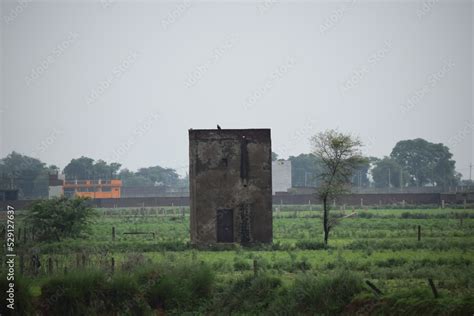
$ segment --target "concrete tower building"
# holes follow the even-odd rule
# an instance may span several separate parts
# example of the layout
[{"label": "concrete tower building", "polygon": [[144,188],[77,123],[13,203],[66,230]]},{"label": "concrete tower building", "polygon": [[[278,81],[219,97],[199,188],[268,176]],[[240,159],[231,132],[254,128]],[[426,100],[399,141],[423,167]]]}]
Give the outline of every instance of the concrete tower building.
[{"label": "concrete tower building", "polygon": [[247,244],[272,242],[272,181],[271,142],[270,129],[219,129],[217,130],[189,130],[190,180],[190,209],[191,243],[203,245],[218,243],[236,243]]}]

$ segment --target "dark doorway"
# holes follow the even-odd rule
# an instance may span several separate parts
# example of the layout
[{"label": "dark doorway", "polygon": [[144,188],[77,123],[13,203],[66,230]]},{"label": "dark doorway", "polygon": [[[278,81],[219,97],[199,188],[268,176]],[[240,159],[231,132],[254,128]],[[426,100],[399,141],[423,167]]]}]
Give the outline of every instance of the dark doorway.
[{"label": "dark doorway", "polygon": [[217,222],[216,220],[217,226],[217,242],[230,243],[234,242],[233,229],[233,209],[218,209],[217,212]]}]

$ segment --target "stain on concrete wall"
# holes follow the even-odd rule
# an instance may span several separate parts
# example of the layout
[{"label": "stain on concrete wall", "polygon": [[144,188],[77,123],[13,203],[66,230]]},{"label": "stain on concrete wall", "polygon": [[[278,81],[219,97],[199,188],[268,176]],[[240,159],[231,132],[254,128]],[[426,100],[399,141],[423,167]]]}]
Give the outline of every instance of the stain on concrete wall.
[{"label": "stain on concrete wall", "polygon": [[233,242],[245,244],[260,243],[268,243],[272,241],[272,185],[271,142],[270,129],[245,129],[241,130],[189,130],[190,179],[191,239],[193,244],[207,244]]}]

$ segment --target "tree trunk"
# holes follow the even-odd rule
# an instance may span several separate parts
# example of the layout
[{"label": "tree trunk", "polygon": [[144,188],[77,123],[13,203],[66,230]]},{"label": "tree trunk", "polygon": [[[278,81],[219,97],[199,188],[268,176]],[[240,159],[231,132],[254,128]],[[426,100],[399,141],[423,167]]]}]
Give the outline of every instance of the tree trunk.
[{"label": "tree trunk", "polygon": [[324,239],[324,245],[327,246],[328,244],[329,227],[328,224],[328,213],[329,213],[327,201],[327,197],[324,197],[323,200],[323,221]]}]

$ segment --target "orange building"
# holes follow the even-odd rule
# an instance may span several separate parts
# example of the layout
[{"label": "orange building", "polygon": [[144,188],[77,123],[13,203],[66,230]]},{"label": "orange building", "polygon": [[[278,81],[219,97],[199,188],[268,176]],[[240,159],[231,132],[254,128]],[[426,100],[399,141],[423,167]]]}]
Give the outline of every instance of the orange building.
[{"label": "orange building", "polygon": [[121,198],[121,188],[122,184],[121,180],[115,179],[111,180],[65,180],[63,188],[65,196],[73,196],[95,198]]}]

